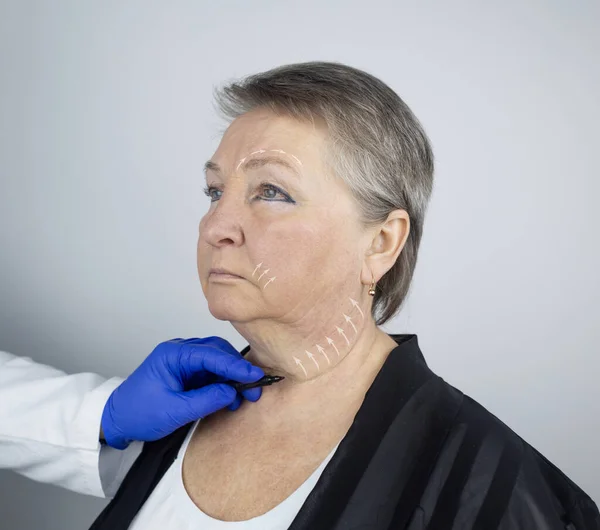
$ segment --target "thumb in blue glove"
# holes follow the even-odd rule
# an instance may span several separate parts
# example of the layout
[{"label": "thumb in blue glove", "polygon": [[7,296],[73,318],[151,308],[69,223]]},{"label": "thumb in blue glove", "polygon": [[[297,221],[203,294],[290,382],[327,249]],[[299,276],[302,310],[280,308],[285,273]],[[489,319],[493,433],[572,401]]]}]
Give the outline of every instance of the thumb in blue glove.
[{"label": "thumb in blue glove", "polygon": [[[119,449],[125,449],[132,440],[152,441],[162,438],[184,425],[213,413],[225,407],[235,410],[241,404],[241,398],[232,386],[218,382],[230,379],[244,383],[255,382],[265,375],[262,369],[251,364],[226,340],[215,336],[205,338],[175,339],[160,343],[142,363],[110,396],[103,410],[101,425],[107,445]],[[251,401],[256,401],[260,398],[262,389],[258,387],[244,391],[242,395]]]}]

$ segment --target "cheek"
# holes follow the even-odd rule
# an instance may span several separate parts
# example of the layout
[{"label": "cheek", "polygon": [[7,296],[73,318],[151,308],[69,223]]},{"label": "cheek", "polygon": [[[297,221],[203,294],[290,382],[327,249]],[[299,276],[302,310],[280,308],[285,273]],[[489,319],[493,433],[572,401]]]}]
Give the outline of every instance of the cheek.
[{"label": "cheek", "polygon": [[276,282],[287,289],[328,276],[332,270],[342,272],[340,268],[340,258],[347,263],[347,253],[344,249],[340,238],[328,227],[297,223],[292,230],[270,230],[261,237],[256,250],[255,266],[262,263],[261,270],[269,269],[268,275],[277,277]]}]

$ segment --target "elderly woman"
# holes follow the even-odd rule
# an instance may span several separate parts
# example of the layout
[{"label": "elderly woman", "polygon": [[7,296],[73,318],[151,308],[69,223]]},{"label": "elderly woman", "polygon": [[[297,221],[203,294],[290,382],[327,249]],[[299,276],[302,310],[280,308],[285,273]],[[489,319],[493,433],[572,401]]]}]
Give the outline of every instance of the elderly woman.
[{"label": "elderly woman", "polygon": [[433,179],[433,155],[425,132],[406,104],[383,82],[360,70],[336,63],[315,62],[282,66],[226,87],[216,94],[221,109],[231,122],[214,154],[206,164],[206,191],[211,203],[199,226],[198,273],[210,311],[216,319],[229,321],[249,344],[241,353],[251,363],[286,379],[264,390],[257,402],[242,401],[234,413],[223,409],[158,441],[146,443],[117,493],[92,528],[305,530],[336,529],[569,529],[600,528],[597,508],[587,495],[540,454],[484,408],[442,380],[427,367],[415,335],[389,335],[379,328],[399,311],[413,276]]}]

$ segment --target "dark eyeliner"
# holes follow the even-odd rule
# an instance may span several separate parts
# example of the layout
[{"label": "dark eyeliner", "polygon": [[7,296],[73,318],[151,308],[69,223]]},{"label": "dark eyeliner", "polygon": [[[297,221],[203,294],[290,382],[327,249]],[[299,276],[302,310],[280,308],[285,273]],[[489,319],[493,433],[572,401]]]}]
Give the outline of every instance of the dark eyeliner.
[{"label": "dark eyeliner", "polygon": [[[282,195],[285,199],[278,199],[259,197],[258,198],[267,202],[285,202],[295,204],[295,201],[285,192],[278,187],[274,185],[267,182],[263,182],[258,185],[262,190],[267,189],[271,189]],[[213,186],[207,186],[203,188],[204,194],[210,198],[211,202],[215,202],[217,199],[212,200],[211,193],[212,190],[222,191],[219,187]]]}]

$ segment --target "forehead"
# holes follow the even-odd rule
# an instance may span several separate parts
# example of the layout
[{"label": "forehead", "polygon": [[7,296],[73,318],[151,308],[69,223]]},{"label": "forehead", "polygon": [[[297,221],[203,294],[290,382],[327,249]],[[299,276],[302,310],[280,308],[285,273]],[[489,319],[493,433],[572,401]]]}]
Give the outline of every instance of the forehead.
[{"label": "forehead", "polygon": [[212,159],[221,166],[233,170],[240,159],[244,158],[259,150],[281,150],[288,154],[298,158],[303,164],[314,167],[320,165],[326,140],[326,129],[323,124],[317,121],[313,123],[306,121],[300,121],[291,117],[278,115],[268,111],[260,109],[244,114],[232,122],[225,132],[217,149]]}]

